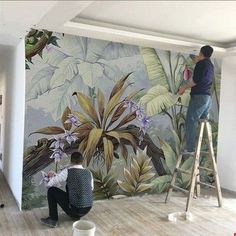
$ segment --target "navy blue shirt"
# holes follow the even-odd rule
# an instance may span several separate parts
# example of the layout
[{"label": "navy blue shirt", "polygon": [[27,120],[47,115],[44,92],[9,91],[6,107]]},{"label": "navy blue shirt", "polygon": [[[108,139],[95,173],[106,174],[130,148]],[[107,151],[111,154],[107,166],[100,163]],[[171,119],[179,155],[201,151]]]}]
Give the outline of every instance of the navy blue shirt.
[{"label": "navy blue shirt", "polygon": [[203,59],[197,63],[195,67],[193,76],[193,80],[196,85],[195,86],[191,88],[191,95],[211,95],[211,86],[213,81],[214,75],[214,67],[210,59]]}]

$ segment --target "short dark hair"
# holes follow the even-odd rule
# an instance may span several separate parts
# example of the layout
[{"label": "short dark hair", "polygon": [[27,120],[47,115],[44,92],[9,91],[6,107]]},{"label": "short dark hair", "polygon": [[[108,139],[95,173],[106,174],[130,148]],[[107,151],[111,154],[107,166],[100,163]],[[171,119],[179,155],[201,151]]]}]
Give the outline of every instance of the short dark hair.
[{"label": "short dark hair", "polygon": [[202,47],[201,47],[200,51],[203,55],[204,57],[209,58],[210,58],[213,52],[213,48],[211,46],[207,45],[206,45]]},{"label": "short dark hair", "polygon": [[71,155],[71,163],[78,164],[82,164],[82,163],[84,159],[81,153],[79,152],[73,152]]}]

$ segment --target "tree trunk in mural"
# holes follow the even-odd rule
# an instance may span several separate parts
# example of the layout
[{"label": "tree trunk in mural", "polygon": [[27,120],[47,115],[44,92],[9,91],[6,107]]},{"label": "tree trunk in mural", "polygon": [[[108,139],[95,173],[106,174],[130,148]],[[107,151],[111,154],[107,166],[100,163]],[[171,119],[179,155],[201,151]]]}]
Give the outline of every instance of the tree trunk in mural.
[{"label": "tree trunk in mural", "polygon": [[[24,154],[24,161],[23,168],[24,172],[23,173],[25,177],[29,177],[37,173],[45,168],[55,160],[49,157],[54,153],[50,148],[51,145],[54,141],[54,139],[49,140],[45,138],[39,140],[37,145],[27,148]],[[133,134],[136,139],[137,147],[143,150],[147,145],[147,155],[152,158],[152,162],[155,169],[159,176],[166,174],[165,170],[162,163],[162,159],[164,159],[164,155],[161,149],[156,146],[152,141],[148,134],[145,135],[141,145],[139,145],[139,128],[133,125],[130,125],[122,129],[119,131],[129,132]],[[67,148],[65,148],[65,152],[69,154],[78,149],[79,145],[82,140],[79,140],[71,146]],[[97,148],[102,151],[103,147],[102,143],[101,146]],[[126,146],[131,144],[126,141],[124,143]],[[115,142],[113,146],[118,147]]]},{"label": "tree trunk in mural", "polygon": [[39,140],[38,141],[37,145],[33,146],[27,148],[24,153],[23,172],[24,177],[28,177],[32,176],[41,170],[42,170],[48,166],[48,165],[54,161],[53,159],[49,158],[53,152],[53,151],[49,149],[54,140],[49,140],[45,138]]},{"label": "tree trunk in mural", "polygon": [[144,150],[144,149],[147,145],[147,155],[151,158],[153,165],[157,172],[159,176],[165,175],[166,173],[162,162],[162,158],[164,161],[164,154],[162,150],[155,145],[149,135],[146,133],[143,140],[139,146],[139,142],[140,130],[137,126],[133,125],[128,125],[126,128],[120,129],[126,131],[127,133],[127,131],[133,134],[133,135],[136,139],[137,145],[140,149]]},{"label": "tree trunk in mural", "polygon": [[[23,172],[24,177],[29,177],[34,175],[45,168],[53,162],[54,162],[54,159],[49,157],[51,156],[53,152],[54,151],[50,149],[51,144],[55,141],[55,139],[51,139],[49,140],[45,138],[39,139],[37,145],[29,147],[28,147],[24,153]],[[71,153],[78,150],[79,143],[83,140],[78,140],[70,146],[68,144],[65,148],[65,152],[68,154],[72,154]]]}]

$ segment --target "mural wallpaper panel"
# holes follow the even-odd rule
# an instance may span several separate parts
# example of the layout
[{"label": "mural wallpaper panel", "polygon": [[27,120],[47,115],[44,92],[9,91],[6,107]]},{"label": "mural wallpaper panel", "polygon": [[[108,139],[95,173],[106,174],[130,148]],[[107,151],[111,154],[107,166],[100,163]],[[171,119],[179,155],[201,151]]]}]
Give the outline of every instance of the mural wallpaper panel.
[{"label": "mural wallpaper panel", "polygon": [[[27,209],[46,205],[46,189],[43,184],[47,177],[47,173],[50,169],[57,172],[69,164],[69,154],[78,149],[85,156],[85,164],[92,172],[95,180],[94,199],[111,199],[116,195],[125,195],[130,196],[148,193],[160,193],[166,190],[171,178],[184,136],[185,114],[189,99],[189,91],[181,96],[175,95],[180,85],[186,82],[191,78],[194,65],[189,55],[173,52],[141,47],[77,36],[60,34],[47,31],[31,30],[26,38],[26,91],[25,146],[23,169],[24,182],[23,187],[23,208]],[[212,90],[214,100],[211,112],[211,121],[213,128],[214,144],[216,148],[217,141],[217,128],[219,103],[220,61],[214,60],[215,68],[215,78]],[[189,183],[189,176],[183,174],[178,177],[178,184],[183,187],[187,187]],[[183,164],[182,168],[188,170],[191,165],[192,160],[188,159]],[[210,164],[203,155],[201,162],[206,166]],[[212,181],[210,173],[205,180]]]}]

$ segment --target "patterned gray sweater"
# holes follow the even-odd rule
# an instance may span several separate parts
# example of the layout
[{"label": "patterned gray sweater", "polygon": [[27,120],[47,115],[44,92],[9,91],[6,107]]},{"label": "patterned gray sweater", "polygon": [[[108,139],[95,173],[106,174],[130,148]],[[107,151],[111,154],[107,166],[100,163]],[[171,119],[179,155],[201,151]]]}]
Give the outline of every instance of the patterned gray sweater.
[{"label": "patterned gray sweater", "polygon": [[67,184],[67,191],[69,199],[70,204],[74,206],[75,207],[80,208],[91,207],[93,202],[92,189],[91,183],[92,179],[92,175],[90,171],[86,169],[73,168],[69,168],[71,169],[68,169]]}]

